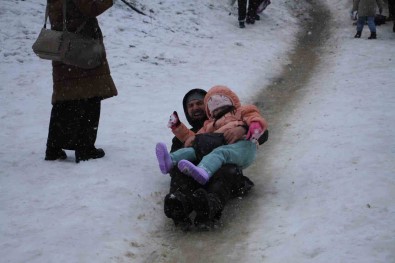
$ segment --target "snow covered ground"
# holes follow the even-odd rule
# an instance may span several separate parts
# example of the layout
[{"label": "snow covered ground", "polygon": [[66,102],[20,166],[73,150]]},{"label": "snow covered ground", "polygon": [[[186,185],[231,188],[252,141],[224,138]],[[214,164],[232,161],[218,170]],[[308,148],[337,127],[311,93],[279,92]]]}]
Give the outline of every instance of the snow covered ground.
[{"label": "snow covered ground", "polygon": [[67,161],[47,162],[43,160],[49,119],[52,82],[50,62],[37,59],[30,48],[42,25],[45,5],[40,1],[1,0],[0,9],[0,144],[0,255],[3,262],[235,262],[241,259],[245,262],[395,262],[395,141],[393,137],[395,128],[395,34],[390,23],[378,27],[378,40],[366,40],[369,28],[365,27],[362,39],[353,39],[355,29],[348,15],[352,0],[323,0],[329,7],[333,16],[332,34],[322,55],[322,63],[291,105],[284,105],[284,116],[270,130],[272,138],[260,151],[259,160],[244,172],[257,184],[250,195],[229,205],[233,208],[224,215],[224,226],[213,231],[182,233],[163,215],[163,198],[168,190],[169,178],[159,172],[154,152],[155,142],[163,141],[170,143],[172,135],[166,126],[169,115],[174,109],[182,113],[181,99],[192,88],[209,88],[217,84],[227,85],[237,92],[243,103],[251,103],[258,93],[273,81],[288,62],[288,51],[292,50],[300,24],[306,15],[302,1],[275,0],[262,15],[262,20],[243,30],[237,27],[236,8],[228,6],[228,0],[170,1],[151,0],[136,6],[151,14],[153,19],[138,15],[118,0],[110,10],[99,17],[113,77],[119,92],[118,96],[103,102],[97,145],[106,151],[105,158],[75,164],[73,152],[69,151]]}]

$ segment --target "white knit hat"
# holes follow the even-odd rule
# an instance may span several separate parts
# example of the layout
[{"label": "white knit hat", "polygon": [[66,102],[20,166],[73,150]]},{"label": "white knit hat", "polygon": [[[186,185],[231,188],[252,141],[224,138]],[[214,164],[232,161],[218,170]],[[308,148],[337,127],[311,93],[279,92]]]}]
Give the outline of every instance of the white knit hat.
[{"label": "white knit hat", "polygon": [[214,110],[215,110],[221,107],[226,106],[232,106],[233,104],[231,100],[226,96],[218,94],[215,94],[210,97],[207,102],[207,106],[211,114]]}]

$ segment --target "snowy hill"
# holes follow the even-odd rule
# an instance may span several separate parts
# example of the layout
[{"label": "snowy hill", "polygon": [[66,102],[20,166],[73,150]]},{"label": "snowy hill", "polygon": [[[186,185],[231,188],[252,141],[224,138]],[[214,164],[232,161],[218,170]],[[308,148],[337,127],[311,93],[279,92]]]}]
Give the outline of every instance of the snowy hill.
[{"label": "snowy hill", "polygon": [[[50,62],[36,58],[30,48],[43,24],[45,5],[43,1],[0,0],[0,116],[1,120],[0,141],[0,253],[3,262],[238,262],[378,262],[382,263],[395,262],[395,204],[395,142],[393,138],[395,127],[394,105],[395,101],[395,37],[391,23],[378,27],[378,40],[367,41],[368,27],[365,27],[362,39],[354,40],[355,29],[348,15],[351,5],[351,0],[322,1],[331,14],[331,20],[319,22],[331,23],[328,38],[319,55],[321,59],[305,86],[292,95],[296,98],[278,109],[282,111],[269,121],[271,140],[261,148],[259,158],[254,165],[244,171],[257,185],[245,199],[231,201],[222,219],[223,226],[210,232],[181,232],[163,213],[163,198],[168,190],[169,178],[160,174],[154,153],[154,144],[159,141],[170,142],[172,135],[166,126],[169,115],[175,110],[182,112],[181,99],[192,88],[208,89],[217,84],[227,85],[238,93],[243,103],[255,102],[261,92],[278,79],[284,68],[292,69],[290,55],[297,43],[297,34],[309,17],[308,4],[303,1],[275,0],[254,25],[240,30],[237,23],[237,5],[232,7],[224,0],[182,1],[132,1],[137,7],[150,14],[152,18],[138,15],[120,1],[99,17],[111,70],[120,95],[103,102],[97,145],[106,151],[105,158],[76,164],[71,150],[66,161],[47,162],[43,160],[49,119],[52,82]],[[262,113],[271,111],[263,104]]]}]

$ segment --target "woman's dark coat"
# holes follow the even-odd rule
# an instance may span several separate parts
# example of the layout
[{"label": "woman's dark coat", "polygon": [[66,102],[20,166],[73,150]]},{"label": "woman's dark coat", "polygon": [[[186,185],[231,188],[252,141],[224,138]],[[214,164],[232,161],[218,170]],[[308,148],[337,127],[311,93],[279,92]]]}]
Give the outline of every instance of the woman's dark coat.
[{"label": "woman's dark coat", "polygon": [[[52,62],[53,70],[53,88],[52,103],[63,101],[86,99],[95,97],[99,97],[104,99],[117,95],[117,90],[111,76],[107,59],[105,59],[102,65],[96,68],[88,70],[64,64],[60,62]],[[96,17],[112,6],[113,0],[103,0],[99,1],[91,0],[67,0],[67,8],[66,12],[67,24],[67,31],[74,32],[82,26],[79,32],[84,35],[103,41],[103,36]],[[55,30],[62,31],[63,27],[63,0],[49,0],[49,16],[51,24],[51,28]]]}]

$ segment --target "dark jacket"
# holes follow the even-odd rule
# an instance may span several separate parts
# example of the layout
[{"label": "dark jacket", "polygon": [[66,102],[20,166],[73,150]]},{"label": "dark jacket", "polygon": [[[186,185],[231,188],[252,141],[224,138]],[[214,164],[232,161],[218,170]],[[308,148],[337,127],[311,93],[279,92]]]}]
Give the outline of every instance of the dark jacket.
[{"label": "dark jacket", "polygon": [[381,11],[383,8],[383,4],[382,0],[354,0],[353,3],[353,11],[358,11],[358,16],[360,17],[367,16],[374,17],[376,14],[376,9],[378,6]]},{"label": "dark jacket", "polygon": [[[64,64],[60,62],[52,62],[53,70],[53,88],[52,103],[63,101],[84,99],[98,97],[105,99],[117,95],[117,90],[110,74],[110,70],[106,58],[102,65],[96,68],[88,70]],[[67,24],[67,31],[74,32],[82,26],[79,33],[103,41],[103,36],[96,17],[112,6],[113,0],[104,0],[100,1],[90,0],[67,0],[67,7],[66,14]],[[51,24],[51,28],[55,30],[62,31],[63,27],[63,0],[49,0],[49,17]]]}]

